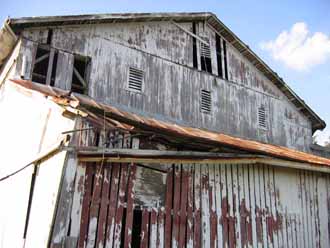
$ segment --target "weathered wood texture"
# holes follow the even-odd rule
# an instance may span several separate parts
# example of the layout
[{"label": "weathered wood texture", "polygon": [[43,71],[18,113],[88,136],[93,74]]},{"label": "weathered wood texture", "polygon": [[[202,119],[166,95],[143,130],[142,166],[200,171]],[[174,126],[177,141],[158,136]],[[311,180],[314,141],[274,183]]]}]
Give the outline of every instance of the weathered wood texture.
[{"label": "weathered wood texture", "polygon": [[[2,247],[22,247],[24,233],[27,225],[25,247],[47,247],[47,243],[50,238],[49,234],[52,226],[53,218],[56,213],[56,206],[63,167],[66,152],[61,152],[38,165],[39,167],[36,175],[33,196],[30,207],[29,221],[26,224],[28,209],[29,197],[31,189],[31,177],[34,170],[32,165],[23,171],[1,182],[0,187],[0,194],[2,198],[0,209],[0,241]],[[72,129],[74,125],[73,121],[62,116],[63,109],[56,104],[52,103],[39,94],[35,93],[26,94],[15,87],[6,81],[1,87],[0,96],[1,100],[0,109],[1,116],[0,131],[1,138],[0,142],[1,156],[0,177],[3,177],[21,168],[37,158],[39,153],[43,153],[59,141],[59,134],[64,131]]]},{"label": "weathered wood texture", "polygon": [[[209,38],[210,42],[213,75],[209,73],[201,72],[199,42],[197,42],[198,70],[192,68],[193,46],[193,37],[170,22],[151,22],[149,23],[123,23],[90,25],[53,28],[52,44],[55,48],[91,57],[91,69],[88,94],[98,100],[108,103],[116,103],[128,107],[133,111],[137,110],[183,122],[188,125],[210,129],[233,135],[308,151],[312,140],[311,123],[265,76],[227,42],[227,54],[228,80],[224,80],[217,76],[217,59],[215,33],[206,25],[199,23],[196,31],[199,36]],[[129,67],[134,67],[144,71],[143,92],[129,91],[127,82]],[[212,101],[212,114],[205,114],[200,112],[200,91],[203,89],[211,91]],[[63,62],[68,65],[58,64],[59,77],[64,79],[62,87],[67,88],[66,80],[71,73],[72,63],[64,58]],[[23,31],[24,36],[36,41],[42,41],[47,30],[37,29]],[[266,108],[268,121],[266,130],[258,127],[258,109],[262,104]],[[192,23],[179,23],[187,30],[192,30]],[[220,53],[223,61],[224,59],[223,48]],[[63,60],[59,58],[58,63]],[[224,60],[222,65],[224,70]]]},{"label": "weathered wood texture", "polygon": [[[166,185],[162,186],[166,192],[164,202],[155,207],[147,207],[140,201],[135,204],[136,170],[142,165],[136,164],[122,165],[113,163],[103,167],[103,173],[111,169],[111,182],[118,179],[118,185],[126,187],[122,196],[115,194],[115,203],[111,199],[111,192],[108,198],[109,204],[95,215],[93,202],[100,202],[92,195],[97,193],[96,173],[102,165],[88,164],[85,177],[90,179],[93,185],[85,181],[85,190],[84,200],[89,207],[82,207],[81,230],[85,230],[82,243],[77,247],[127,247],[158,247],[307,247],[329,247],[330,243],[328,230],[329,220],[329,194],[327,188],[329,181],[328,176],[318,173],[271,167],[266,165],[216,164],[203,165],[197,164],[175,164],[167,168]],[[96,231],[105,230],[96,228],[93,224],[95,220],[101,221],[103,214],[108,211],[108,216],[112,210],[117,223],[124,226],[114,235],[109,234],[103,235],[98,244],[88,245],[88,240],[93,240]],[[109,229],[113,222],[108,220],[104,222]],[[119,208],[113,209],[112,205],[123,206],[123,213]],[[107,246],[103,246],[110,236],[112,241]],[[102,190],[110,185],[103,182]],[[129,173],[125,172],[122,168],[128,168]],[[126,199],[119,204],[120,198]],[[121,173],[113,172],[118,169]]]}]

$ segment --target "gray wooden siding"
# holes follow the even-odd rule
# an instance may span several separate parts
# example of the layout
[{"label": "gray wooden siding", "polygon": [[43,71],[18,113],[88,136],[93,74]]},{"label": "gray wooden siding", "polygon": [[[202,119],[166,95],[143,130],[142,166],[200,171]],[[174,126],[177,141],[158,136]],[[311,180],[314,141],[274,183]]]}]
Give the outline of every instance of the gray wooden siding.
[{"label": "gray wooden siding", "polygon": [[[89,95],[101,101],[108,103],[117,103],[148,114],[156,114],[160,117],[167,118],[192,126],[213,130],[237,136],[308,151],[312,140],[311,122],[299,112],[277,88],[262,75],[256,69],[228,44],[227,48],[228,70],[229,82],[207,73],[201,72],[192,68],[192,38],[187,34],[171,23],[152,22],[148,23],[104,24],[54,28],[52,44],[56,48],[91,57],[92,61],[91,75],[89,82]],[[127,87],[128,71],[130,65],[145,71],[144,89],[142,93],[130,92]],[[211,43],[212,71],[217,75],[217,70],[214,32],[201,23],[197,27],[197,33],[203,36],[209,36]],[[200,93],[202,89],[211,90],[212,94],[213,105],[211,114],[200,114]],[[262,104],[266,107],[269,117],[267,130],[259,128],[257,115],[258,107]],[[23,35],[35,40],[43,39],[45,32],[35,29],[24,31]],[[185,28],[191,30],[192,23],[179,23]]]}]

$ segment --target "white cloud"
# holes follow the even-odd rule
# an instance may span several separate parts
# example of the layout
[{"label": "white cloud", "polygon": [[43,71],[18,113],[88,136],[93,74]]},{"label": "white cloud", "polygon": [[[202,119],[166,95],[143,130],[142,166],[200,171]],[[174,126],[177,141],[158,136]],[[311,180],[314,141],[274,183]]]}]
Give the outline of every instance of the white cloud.
[{"label": "white cloud", "polygon": [[327,143],[325,142],[329,142],[330,136],[330,130],[325,130],[323,131],[318,131],[314,134],[316,135],[316,140],[319,145],[323,145],[323,146]]},{"label": "white cloud", "polygon": [[328,36],[321,32],[317,32],[311,35],[307,26],[304,22],[298,22],[293,25],[290,31],[285,30],[280,33],[275,40],[273,40],[266,42],[262,42],[260,45],[263,50],[269,51],[271,55],[275,60],[283,62],[287,66],[293,69],[301,71],[307,70],[314,66],[324,63],[330,58],[330,35]]}]

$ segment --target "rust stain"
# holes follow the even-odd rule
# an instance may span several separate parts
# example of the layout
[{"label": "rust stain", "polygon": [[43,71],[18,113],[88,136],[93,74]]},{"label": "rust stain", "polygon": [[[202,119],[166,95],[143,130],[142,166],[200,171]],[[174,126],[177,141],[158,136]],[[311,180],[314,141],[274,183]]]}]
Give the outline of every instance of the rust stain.
[{"label": "rust stain", "polygon": [[228,202],[227,197],[223,197],[221,203],[221,214],[220,223],[222,224],[223,228],[223,245],[225,248],[227,243],[228,245],[229,231],[229,223],[228,216],[229,218],[228,207]]},{"label": "rust stain", "polygon": [[273,243],[274,239],[274,234],[277,233],[278,233],[278,231],[282,229],[282,216],[278,213],[277,213],[275,218],[273,215],[268,215],[266,218],[267,234],[271,243]]},{"label": "rust stain", "polygon": [[246,200],[244,199],[243,198],[240,204],[240,220],[241,232],[241,236],[242,246],[244,247],[248,245],[248,244],[252,245],[253,244],[252,237],[252,231],[251,212],[247,209],[246,204]]}]

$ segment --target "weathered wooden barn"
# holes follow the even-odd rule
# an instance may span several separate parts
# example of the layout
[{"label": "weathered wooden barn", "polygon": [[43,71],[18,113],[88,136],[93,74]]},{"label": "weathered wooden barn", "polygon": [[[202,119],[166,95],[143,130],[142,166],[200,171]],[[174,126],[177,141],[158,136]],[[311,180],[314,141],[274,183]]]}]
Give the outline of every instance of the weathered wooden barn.
[{"label": "weathered wooden barn", "polygon": [[0,32],[0,148],[1,152],[0,183],[0,247],[231,247],[330,247],[330,159],[313,154],[312,137],[314,132],[325,127],[324,121],[272,70],[212,13],[156,13],[152,14],[117,14],[23,18],[7,20]]}]

